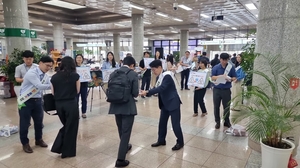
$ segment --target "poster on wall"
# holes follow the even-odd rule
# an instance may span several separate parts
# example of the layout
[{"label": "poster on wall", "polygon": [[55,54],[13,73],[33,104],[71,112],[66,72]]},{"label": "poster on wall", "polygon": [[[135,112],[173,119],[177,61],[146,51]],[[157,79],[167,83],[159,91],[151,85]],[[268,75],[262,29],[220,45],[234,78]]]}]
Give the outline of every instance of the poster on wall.
[{"label": "poster on wall", "polygon": [[76,67],[76,70],[80,77],[80,82],[87,82],[91,81],[90,68],[91,67]]}]

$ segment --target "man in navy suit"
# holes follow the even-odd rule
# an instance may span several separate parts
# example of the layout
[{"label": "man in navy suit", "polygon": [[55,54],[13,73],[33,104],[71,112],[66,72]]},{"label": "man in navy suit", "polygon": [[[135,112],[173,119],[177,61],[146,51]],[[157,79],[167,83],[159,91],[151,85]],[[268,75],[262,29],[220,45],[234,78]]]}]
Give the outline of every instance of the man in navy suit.
[{"label": "man in navy suit", "polygon": [[176,137],[177,137],[177,141],[176,145],[171,150],[177,150],[181,149],[184,145],[183,135],[180,124],[181,114],[180,109],[181,101],[177,92],[176,86],[174,81],[172,71],[163,72],[162,63],[160,60],[155,60],[149,64],[153,73],[158,76],[158,79],[155,88],[148,91],[141,91],[140,95],[144,95],[150,96],[158,93],[159,101],[159,107],[161,110],[159,124],[158,137],[158,141],[150,146],[157,147],[163,145],[167,145],[165,140],[167,133],[167,124],[170,115],[171,117],[171,121],[174,132]]}]

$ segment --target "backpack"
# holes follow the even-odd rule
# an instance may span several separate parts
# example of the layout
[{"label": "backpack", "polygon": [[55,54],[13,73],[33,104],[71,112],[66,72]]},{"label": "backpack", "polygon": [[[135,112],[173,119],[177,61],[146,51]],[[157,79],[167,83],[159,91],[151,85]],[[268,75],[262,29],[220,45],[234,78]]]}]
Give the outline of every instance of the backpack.
[{"label": "backpack", "polygon": [[107,101],[108,102],[116,104],[120,104],[127,103],[130,99],[131,96],[132,98],[131,89],[131,83],[127,75],[131,70],[130,68],[127,72],[125,72],[118,69],[111,74],[108,83],[108,87],[106,91]]}]

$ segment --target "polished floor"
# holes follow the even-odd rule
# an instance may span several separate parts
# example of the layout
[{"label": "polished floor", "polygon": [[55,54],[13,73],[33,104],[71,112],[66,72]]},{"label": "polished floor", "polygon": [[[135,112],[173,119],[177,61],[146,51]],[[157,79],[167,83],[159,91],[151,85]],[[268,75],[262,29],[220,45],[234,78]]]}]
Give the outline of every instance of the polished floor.
[{"label": "polished floor", "polygon": [[[178,91],[183,102],[181,109],[181,120],[185,143],[184,148],[178,151],[172,151],[171,148],[177,142],[169,121],[167,140],[167,145],[155,148],[151,147],[151,143],[156,142],[157,138],[157,134],[159,113],[157,97],[145,98],[146,99],[139,98],[137,103],[138,113],[136,117],[130,142],[133,146],[132,150],[127,154],[127,158],[130,162],[130,168],[204,168],[259,168],[261,163],[260,154],[250,149],[247,145],[247,137],[236,137],[225,134],[223,126],[218,130],[214,129],[214,122],[212,98],[212,91],[208,90],[205,99],[208,111],[208,115],[204,117],[192,117],[193,113],[193,90]],[[29,154],[23,153],[18,134],[13,135],[8,138],[4,137],[0,137],[0,168],[50,168],[54,167],[59,168],[80,167],[91,168],[99,168],[114,167],[117,154],[119,140],[117,130],[115,123],[114,116],[107,114],[109,105],[105,100],[104,93],[97,88],[93,89],[93,103],[91,113],[91,91],[88,100],[89,100],[87,118],[85,119],[80,119],[80,123],[78,135],[77,156],[73,158],[60,159],[60,155],[49,152],[51,147],[59,129],[62,126],[57,116],[50,116],[45,113],[44,122],[44,134],[43,138],[49,146],[48,148],[42,148],[34,146],[34,131],[31,125],[29,132],[30,143],[35,153]],[[16,99],[0,99],[0,126],[8,124],[18,125],[19,116],[17,112]]]}]

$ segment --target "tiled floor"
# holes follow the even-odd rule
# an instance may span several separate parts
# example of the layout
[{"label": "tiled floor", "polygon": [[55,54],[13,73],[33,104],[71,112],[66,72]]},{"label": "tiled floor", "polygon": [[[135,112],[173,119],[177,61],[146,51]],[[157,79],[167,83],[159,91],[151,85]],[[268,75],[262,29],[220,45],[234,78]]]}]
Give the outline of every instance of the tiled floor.
[{"label": "tiled floor", "polygon": [[[153,97],[144,99],[139,98],[137,103],[138,113],[136,117],[130,142],[134,145],[132,149],[127,155],[127,159],[132,163],[127,167],[134,168],[154,168],[158,167],[163,168],[242,168],[259,168],[261,163],[260,154],[250,149],[247,145],[247,137],[234,137],[223,133],[224,127],[219,130],[214,130],[214,121],[212,99],[212,91],[208,90],[205,98],[208,111],[208,115],[204,117],[192,117],[193,111],[193,91],[178,91],[183,102],[181,110],[182,116],[181,121],[184,134],[185,144],[184,148],[175,152],[170,149],[175,144],[176,140],[169,121],[169,126],[167,138],[167,145],[162,147],[152,148],[150,144],[157,141],[157,129],[159,113],[157,98]],[[44,121],[44,139],[49,145],[48,149],[41,148],[34,146],[34,132],[33,127],[30,127],[29,135],[34,152],[30,154],[23,153],[18,134],[12,135],[10,138],[0,137],[0,168],[38,168],[42,167],[53,168],[51,167],[64,168],[74,167],[99,168],[114,167],[117,154],[119,140],[115,123],[114,116],[107,114],[109,106],[106,102],[103,92],[100,99],[99,89],[95,87],[92,112],[88,112],[87,119],[80,119],[80,123],[78,137],[77,156],[73,158],[61,159],[59,155],[50,152],[50,149],[56,136],[61,124],[57,116],[50,116],[45,114]],[[16,99],[0,99],[0,125],[4,125],[9,124],[18,125],[18,116],[17,112]],[[89,96],[89,110],[90,108],[91,93]]]}]

